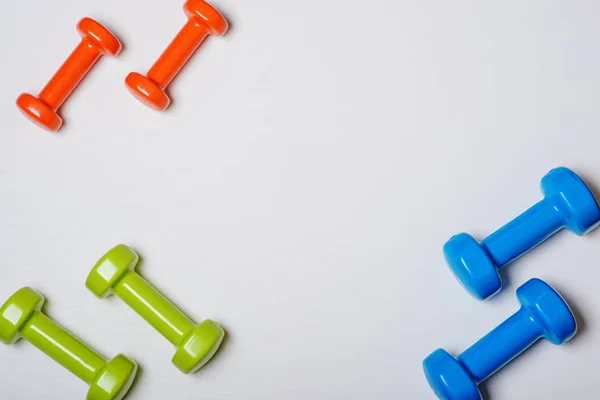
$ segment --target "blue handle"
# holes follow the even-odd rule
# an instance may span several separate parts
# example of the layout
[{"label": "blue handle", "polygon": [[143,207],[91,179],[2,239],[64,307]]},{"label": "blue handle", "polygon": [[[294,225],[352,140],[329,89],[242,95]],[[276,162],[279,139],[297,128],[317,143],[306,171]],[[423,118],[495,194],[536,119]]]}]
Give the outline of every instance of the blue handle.
[{"label": "blue handle", "polygon": [[552,199],[545,198],[483,240],[482,244],[495,263],[497,268],[501,268],[540,243],[559,230],[563,227],[565,218],[554,203]]},{"label": "blue handle", "polygon": [[522,309],[516,313],[461,354],[458,359],[470,373],[474,380],[478,383],[486,379],[521,353],[543,336],[543,327],[539,325],[531,315],[528,310]]}]

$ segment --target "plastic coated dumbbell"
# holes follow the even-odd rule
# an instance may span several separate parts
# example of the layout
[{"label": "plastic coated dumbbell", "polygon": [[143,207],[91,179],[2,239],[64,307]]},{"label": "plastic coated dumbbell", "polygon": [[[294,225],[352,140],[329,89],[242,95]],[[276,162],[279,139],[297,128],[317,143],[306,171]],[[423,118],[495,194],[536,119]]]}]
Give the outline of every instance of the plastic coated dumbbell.
[{"label": "plastic coated dumbbell", "polygon": [[512,360],[542,337],[557,345],[564,343],[575,335],[577,329],[575,319],[568,305],[554,289],[540,279],[531,279],[517,290],[517,297],[521,304],[520,310],[456,358],[453,357],[443,349],[436,350],[424,360],[423,367],[428,383],[439,398],[446,400],[481,400],[481,395],[477,386]]},{"label": "plastic coated dumbbell", "polygon": [[188,373],[196,371],[208,362],[219,348],[224,336],[224,330],[212,320],[205,320],[197,326],[185,315],[133,270],[139,259],[137,254],[130,248],[124,245],[117,245],[102,257],[95,266],[87,278],[86,285],[97,297],[104,298],[114,293],[118,296],[157,330],[177,348],[176,352],[172,360],[173,364],[183,372]]},{"label": "plastic coated dumbbell", "polygon": [[95,63],[101,55],[117,56],[120,52],[122,47],[118,39],[106,28],[97,22],[89,18],[83,18],[77,26],[78,33],[82,36],[82,40],[40,93],[38,97],[25,93],[21,94],[17,100],[17,105],[26,117],[38,125],[51,131],[59,130],[63,122],[57,111],[63,103]]},{"label": "plastic coated dumbbell", "polygon": [[126,85],[132,94],[143,103],[156,110],[163,111],[169,106],[170,100],[165,92],[166,88],[202,42],[209,34],[221,36],[228,30],[228,23],[216,9],[202,0],[188,0],[184,5],[184,11],[188,18],[187,22],[149,71],[147,77],[134,71],[125,78]]},{"label": "plastic coated dumbbell", "polygon": [[87,396],[87,400],[120,400],[126,395],[135,377],[137,370],[136,362],[121,354],[109,361],[90,348],[42,313],[41,310],[45,297],[29,287],[24,287],[13,294],[0,309],[0,340],[6,344],[11,344],[22,338],[27,340],[81,379],[90,386]]},{"label": "plastic coated dumbbell", "polygon": [[528,251],[564,227],[566,227],[578,235],[583,235],[597,226],[600,219],[600,209],[592,193],[581,178],[572,171],[563,166],[550,171],[541,179],[541,190],[545,194],[545,198],[479,243],[466,232],[454,236],[442,247],[445,257],[451,269],[463,286],[476,298],[486,299],[494,295],[503,287],[498,270]]}]

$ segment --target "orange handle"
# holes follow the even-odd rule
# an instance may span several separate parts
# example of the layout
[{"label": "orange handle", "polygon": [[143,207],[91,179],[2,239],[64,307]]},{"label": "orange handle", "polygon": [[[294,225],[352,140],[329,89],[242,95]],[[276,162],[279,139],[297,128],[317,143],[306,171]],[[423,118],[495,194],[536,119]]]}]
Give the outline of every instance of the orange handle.
[{"label": "orange handle", "polygon": [[160,88],[164,90],[185,64],[205,38],[209,35],[209,31],[207,27],[198,23],[193,19],[189,19],[188,21],[158,59],[146,75],[157,84]]},{"label": "orange handle", "polygon": [[38,97],[54,110],[58,109],[99,58],[102,53],[91,43],[87,39],[83,39],[43,89],[40,93]]}]

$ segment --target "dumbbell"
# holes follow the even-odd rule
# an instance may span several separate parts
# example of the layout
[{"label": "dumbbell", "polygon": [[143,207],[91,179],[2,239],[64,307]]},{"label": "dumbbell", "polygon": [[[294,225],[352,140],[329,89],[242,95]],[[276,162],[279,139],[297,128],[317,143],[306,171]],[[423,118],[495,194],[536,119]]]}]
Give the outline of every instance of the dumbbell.
[{"label": "dumbbell", "polygon": [[581,178],[572,171],[563,166],[552,170],[541,179],[541,189],[546,197],[479,243],[470,234],[462,233],[454,236],[444,245],[443,250],[446,260],[456,277],[473,296],[480,299],[487,299],[501,290],[502,284],[498,270],[525,253],[564,227],[581,236],[595,228],[600,220],[600,209],[592,193]]},{"label": "dumbbell", "polygon": [[444,400],[482,400],[478,385],[515,358],[542,337],[557,345],[564,343],[575,335],[577,328],[575,319],[569,307],[560,295],[550,286],[541,280],[533,278],[517,289],[517,297],[521,305],[521,309],[456,358],[442,349],[436,350],[424,360],[423,367],[427,381],[437,396]]},{"label": "dumbbell", "polygon": [[106,28],[97,22],[89,18],[83,18],[77,25],[78,32],[82,36],[82,40],[40,93],[38,97],[25,93],[21,94],[17,100],[17,105],[26,117],[38,125],[51,131],[58,131],[62,125],[63,121],[57,113],[59,108],[95,63],[101,55],[117,56],[120,52],[122,47],[118,39]]},{"label": "dumbbell", "polygon": [[28,286],[20,289],[11,296],[0,309],[0,340],[6,344],[11,344],[23,337],[82,380],[90,386],[87,396],[87,400],[121,400],[127,393],[135,377],[137,370],[137,364],[127,357],[121,354],[109,361],[68,332],[41,312],[45,297]]},{"label": "dumbbell", "polygon": [[129,90],[136,98],[149,107],[163,112],[170,104],[170,100],[165,91],[167,87],[206,37],[210,34],[218,36],[222,36],[228,29],[228,23],[216,9],[203,0],[188,0],[184,5],[184,11],[188,18],[187,22],[148,72],[147,76],[134,72],[130,73],[126,78],[125,83]]},{"label": "dumbbell", "polygon": [[218,324],[208,319],[197,325],[133,270],[139,259],[138,255],[129,247],[121,244],[113,248],[100,259],[88,276],[86,283],[87,288],[100,298],[104,298],[113,293],[119,297],[158,331],[177,348],[172,361],[175,366],[185,373],[195,372],[207,363],[217,351],[224,337],[224,331]]}]

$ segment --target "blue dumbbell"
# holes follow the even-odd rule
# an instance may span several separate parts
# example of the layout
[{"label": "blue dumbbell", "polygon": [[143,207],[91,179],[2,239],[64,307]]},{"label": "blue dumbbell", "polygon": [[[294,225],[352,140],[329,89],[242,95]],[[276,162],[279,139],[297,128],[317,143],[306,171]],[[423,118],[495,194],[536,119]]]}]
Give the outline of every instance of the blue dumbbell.
[{"label": "blue dumbbell", "polygon": [[443,349],[436,350],[424,360],[423,367],[428,383],[439,398],[445,400],[481,400],[478,385],[528,348],[542,337],[557,345],[565,342],[574,336],[577,330],[575,319],[568,305],[554,289],[541,280],[533,278],[527,282],[517,290],[517,297],[521,305],[521,309],[455,359]]},{"label": "blue dumbbell", "polygon": [[528,251],[564,227],[581,236],[596,227],[600,219],[600,209],[592,193],[581,178],[572,171],[562,166],[551,171],[541,179],[541,189],[546,197],[516,218],[486,238],[480,243],[467,233],[461,233],[452,237],[443,247],[445,258],[456,277],[473,296],[480,299],[487,299],[501,290],[502,284],[498,270]]}]

